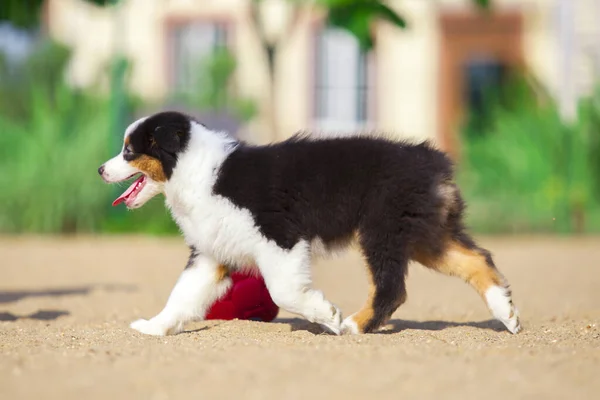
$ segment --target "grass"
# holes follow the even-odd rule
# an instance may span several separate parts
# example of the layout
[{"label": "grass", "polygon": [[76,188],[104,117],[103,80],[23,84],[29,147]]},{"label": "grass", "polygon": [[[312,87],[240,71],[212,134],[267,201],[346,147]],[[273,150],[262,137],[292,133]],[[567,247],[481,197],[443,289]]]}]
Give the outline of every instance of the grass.
[{"label": "grass", "polygon": [[[155,203],[138,212],[127,212],[122,206],[113,210],[110,205],[120,188],[107,185],[97,175],[98,167],[117,152],[118,143],[122,140],[122,132],[111,132],[111,107],[107,97],[76,89],[66,84],[55,71],[63,71],[68,58],[61,47],[44,44],[19,71],[30,71],[19,76],[5,66],[0,77],[0,157],[0,202],[3,206],[0,212],[0,233],[144,232],[153,234],[176,233],[177,229],[162,205]],[[53,55],[40,58],[40,53]]]},{"label": "grass", "polygon": [[600,209],[598,205],[598,160],[600,153],[598,138],[600,134],[598,94],[582,101],[577,121],[571,124],[564,123],[560,117],[556,105],[549,98],[541,102],[535,95],[519,86],[512,92],[513,100],[511,106],[493,105],[493,123],[483,132],[463,136],[463,157],[459,176],[470,206],[468,223],[477,231],[485,233],[505,233],[542,232],[567,233],[600,232]]},{"label": "grass", "polygon": [[109,190],[97,188],[98,181],[90,178],[101,163],[108,155],[108,148],[104,132],[108,132],[107,117],[102,111],[102,103],[96,99],[73,96],[70,89],[60,85],[52,95],[36,90],[32,97],[31,118],[24,123],[16,123],[0,115],[0,129],[3,133],[0,144],[4,150],[0,162],[0,169],[9,173],[2,174],[0,184],[4,189],[0,195],[0,200],[4,206],[0,221],[1,231],[18,232],[30,231],[39,233],[86,231],[93,230],[98,227],[97,216],[108,200]]}]

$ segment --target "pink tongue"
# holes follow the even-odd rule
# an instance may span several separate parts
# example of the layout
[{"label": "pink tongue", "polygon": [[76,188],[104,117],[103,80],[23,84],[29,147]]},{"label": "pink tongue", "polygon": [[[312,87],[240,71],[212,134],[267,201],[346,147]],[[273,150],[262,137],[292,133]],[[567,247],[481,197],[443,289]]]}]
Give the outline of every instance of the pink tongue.
[{"label": "pink tongue", "polygon": [[128,189],[115,200],[113,201],[112,206],[116,206],[121,203],[125,201],[129,196],[143,180],[144,179],[144,175],[142,175],[142,176],[132,183]]}]

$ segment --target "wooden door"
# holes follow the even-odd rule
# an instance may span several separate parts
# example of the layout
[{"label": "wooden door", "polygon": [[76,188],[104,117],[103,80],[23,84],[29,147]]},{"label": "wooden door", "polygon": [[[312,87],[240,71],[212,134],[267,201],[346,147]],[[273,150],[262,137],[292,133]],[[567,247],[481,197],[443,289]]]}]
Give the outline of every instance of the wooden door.
[{"label": "wooden door", "polygon": [[460,148],[459,125],[463,117],[467,103],[466,94],[469,88],[466,77],[468,68],[474,63],[484,61],[501,67],[518,68],[523,66],[522,43],[522,18],[520,13],[445,13],[440,16],[441,31],[440,52],[440,77],[438,113],[439,129],[439,139],[443,149],[447,151],[456,159],[460,157]]}]

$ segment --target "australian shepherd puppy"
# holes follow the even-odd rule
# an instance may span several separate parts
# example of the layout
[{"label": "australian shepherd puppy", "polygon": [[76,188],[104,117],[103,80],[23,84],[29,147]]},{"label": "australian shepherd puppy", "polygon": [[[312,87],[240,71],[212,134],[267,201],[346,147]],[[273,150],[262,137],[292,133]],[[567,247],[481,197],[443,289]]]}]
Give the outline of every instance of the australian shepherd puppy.
[{"label": "australian shepherd puppy", "polygon": [[[452,164],[446,155],[426,143],[411,144],[378,137],[360,136],[328,139],[298,135],[282,142],[263,146],[254,146],[236,140],[227,134],[210,130],[189,116],[174,112],[163,112],[136,121],[127,128],[121,153],[101,166],[98,171],[106,183],[138,178],[114,203],[124,202],[131,210],[139,207],[161,192],[191,251],[191,255],[163,310],[152,319],[134,321],[130,327],[145,334],[164,335],[182,332],[185,322],[203,319],[208,309],[231,286],[230,271],[254,264],[263,276],[274,302],[282,308],[319,324],[336,334],[373,332],[383,325],[406,299],[405,279],[409,261],[414,260],[428,268],[466,281],[479,293],[494,316],[513,334],[520,330],[519,316],[506,281],[496,267],[489,252],[478,246],[466,232],[463,223],[464,204],[453,178]],[[353,242],[359,246],[369,273],[370,285],[368,300],[361,309],[344,319],[339,309],[311,286],[311,264],[314,257],[346,247]]]}]

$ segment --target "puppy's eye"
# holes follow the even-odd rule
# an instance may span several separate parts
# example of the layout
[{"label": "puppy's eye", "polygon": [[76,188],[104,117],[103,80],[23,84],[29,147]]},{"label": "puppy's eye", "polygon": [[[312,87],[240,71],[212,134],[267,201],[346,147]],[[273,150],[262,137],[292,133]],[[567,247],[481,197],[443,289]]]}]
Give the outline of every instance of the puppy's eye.
[{"label": "puppy's eye", "polygon": [[133,152],[131,145],[128,145],[124,148],[123,153],[126,154],[132,154]]}]

